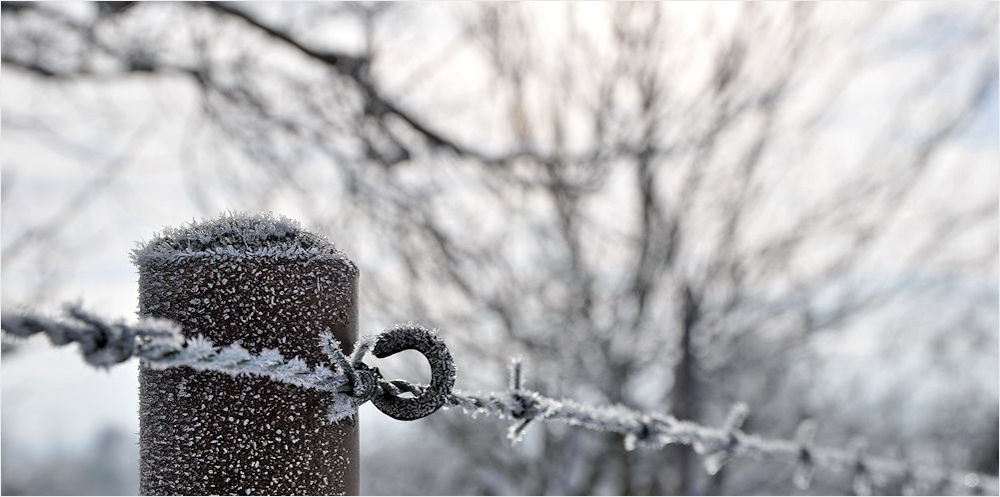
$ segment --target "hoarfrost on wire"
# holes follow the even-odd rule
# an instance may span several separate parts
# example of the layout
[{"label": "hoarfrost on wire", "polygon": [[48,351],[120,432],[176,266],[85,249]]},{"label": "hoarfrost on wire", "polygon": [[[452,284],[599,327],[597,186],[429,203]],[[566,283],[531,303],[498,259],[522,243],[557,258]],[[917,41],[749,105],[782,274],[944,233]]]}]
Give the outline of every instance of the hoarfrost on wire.
[{"label": "hoarfrost on wire", "polygon": [[47,335],[54,346],[78,342],[86,362],[97,367],[106,368],[135,356],[145,361],[151,368],[162,369],[186,366],[199,371],[216,371],[234,376],[247,375],[260,376],[291,385],[334,393],[334,402],[329,412],[331,421],[338,421],[354,414],[356,405],[350,403],[350,397],[344,394],[349,392],[350,379],[341,366],[335,371],[321,365],[311,368],[300,358],[285,359],[276,349],[265,349],[255,356],[237,343],[220,348],[200,335],[185,340],[179,326],[173,321],[155,318],[144,318],[134,325],[109,321],[86,312],[73,303],[64,307],[69,320],[63,321],[25,313],[7,313],[2,318],[2,329],[12,336],[24,338],[41,333]]},{"label": "hoarfrost on wire", "polygon": [[[801,427],[795,441],[763,438],[741,432],[740,428],[748,413],[746,405],[737,404],[721,428],[712,428],[664,414],[638,412],[621,405],[597,407],[566,399],[561,400],[545,397],[534,391],[513,388],[507,392],[479,395],[454,391],[448,395],[446,406],[458,407],[471,414],[488,414],[519,421],[509,432],[513,440],[520,438],[525,426],[533,420],[559,421],[589,429],[624,434],[627,448],[658,448],[675,443],[689,445],[706,458],[706,471],[717,472],[734,454],[755,458],[784,459],[795,464],[795,484],[808,487],[815,465],[854,475],[852,485],[856,493],[870,493],[877,481],[902,480],[906,486],[935,485],[942,489],[956,488],[974,492],[997,493],[998,480],[991,476],[944,468],[915,466],[905,461],[868,455],[862,443],[847,451],[812,446],[813,424]],[[378,338],[361,338],[352,359],[346,358],[333,337],[325,336],[319,345],[335,356],[334,365],[337,371],[321,366],[311,369],[298,358],[287,360],[275,349],[266,349],[256,356],[236,343],[219,349],[200,335],[184,341],[177,324],[161,320],[144,320],[135,325],[105,321],[70,305],[66,313],[76,322],[62,322],[27,314],[2,316],[0,326],[7,333],[21,338],[44,332],[56,346],[79,342],[86,362],[103,368],[137,355],[156,368],[187,366],[197,370],[212,370],[232,375],[251,374],[302,387],[331,392],[334,396],[326,414],[332,422],[354,415],[358,404],[352,393],[351,369]],[[407,391],[419,395],[424,387],[408,384]]]}]

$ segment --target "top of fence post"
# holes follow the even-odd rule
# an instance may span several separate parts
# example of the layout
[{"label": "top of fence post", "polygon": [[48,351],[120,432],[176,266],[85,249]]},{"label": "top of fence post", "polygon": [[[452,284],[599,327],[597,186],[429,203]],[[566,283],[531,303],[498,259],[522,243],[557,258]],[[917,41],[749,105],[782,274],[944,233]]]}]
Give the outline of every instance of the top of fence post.
[{"label": "top of fence post", "polygon": [[235,258],[255,258],[337,260],[345,262],[355,274],[357,269],[344,253],[337,249],[334,244],[324,237],[304,230],[298,222],[281,216],[276,217],[268,213],[257,214],[231,213],[213,219],[197,222],[178,228],[168,227],[148,241],[139,245],[132,253],[133,262],[139,265],[150,263],[168,263],[192,257]]},{"label": "top of fence post", "polygon": [[[139,315],[166,318],[178,322],[188,338],[199,335],[220,344],[238,343],[256,355],[275,349],[285,357],[300,357],[312,366],[329,365],[319,346],[319,335],[330,331],[346,348],[355,341],[357,332],[357,267],[327,239],[302,229],[296,221],[267,214],[230,214],[179,228],[167,228],[131,252],[139,271]],[[326,408],[332,399],[326,394],[248,376],[234,377],[210,371],[197,372],[187,368],[156,370],[140,365],[140,491],[144,494],[317,495],[358,493],[357,428],[354,418],[335,424],[326,419]]]}]

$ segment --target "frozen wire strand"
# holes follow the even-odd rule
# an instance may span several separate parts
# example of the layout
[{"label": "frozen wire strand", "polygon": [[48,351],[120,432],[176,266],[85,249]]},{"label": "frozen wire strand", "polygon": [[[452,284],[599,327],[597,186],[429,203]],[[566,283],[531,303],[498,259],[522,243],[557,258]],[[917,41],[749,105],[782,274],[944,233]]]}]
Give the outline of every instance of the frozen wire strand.
[{"label": "frozen wire strand", "polygon": [[711,475],[716,475],[729,460],[738,442],[737,436],[742,426],[749,414],[749,408],[745,403],[739,402],[732,407],[725,420],[722,426],[722,430],[726,433],[728,441],[721,449],[707,454],[704,458],[703,463],[706,471]]},{"label": "frozen wire strand", "polygon": [[[537,418],[548,421],[559,421],[597,431],[607,431],[638,438],[637,446],[645,448],[661,448],[669,444],[689,445],[702,454],[727,448],[733,456],[743,456],[755,459],[784,461],[793,465],[800,461],[802,446],[800,442],[778,439],[769,439],[737,431],[708,427],[662,414],[646,414],[620,406],[594,407],[566,399],[559,400],[543,396],[537,392],[522,389],[519,394],[531,399],[532,409],[542,414]],[[978,473],[937,467],[912,465],[891,458],[863,456],[865,478],[885,482],[898,478],[907,481],[921,481],[931,485],[978,490],[985,494],[997,494],[998,482],[996,477]],[[447,407],[459,407],[472,416],[480,413],[493,415],[506,419],[516,419],[515,414],[523,405],[511,392],[484,395],[455,391],[449,396]],[[856,476],[860,455],[855,451],[809,446],[810,465]],[[421,387],[396,380],[395,385],[416,395],[423,391]]]},{"label": "frozen wire strand", "polygon": [[[559,421],[589,429],[623,434],[633,447],[660,448],[673,443],[689,445],[702,454],[724,450],[731,455],[800,463],[806,449],[810,465],[856,475],[862,467],[865,480],[923,482],[937,488],[953,487],[977,490],[989,494],[998,494],[998,478],[989,475],[929,466],[917,466],[889,458],[867,456],[860,450],[849,451],[816,447],[802,441],[767,439],[739,431],[740,419],[746,415],[745,408],[735,408],[724,428],[712,428],[658,413],[642,413],[620,405],[597,407],[566,399],[558,400],[521,388],[521,364],[518,360],[513,365],[509,392],[483,395],[452,391],[447,400],[447,406],[461,408],[468,414],[484,413],[523,421],[510,429],[516,440],[533,419]],[[213,370],[236,376],[243,374],[265,377],[275,381],[335,394],[330,416],[335,420],[354,414],[358,401],[350,395],[361,359],[373,346],[378,337],[364,337],[348,360],[331,337],[323,337],[321,344],[342,371],[337,372],[322,366],[311,368],[300,358],[287,360],[276,350],[266,349],[256,356],[237,344],[219,348],[200,336],[185,341],[178,325],[168,320],[144,319],[135,325],[108,321],[85,312],[76,304],[65,308],[71,322],[62,322],[25,313],[0,317],[0,328],[17,338],[45,333],[54,345],[80,344],[85,361],[97,367],[108,367],[134,356],[159,369],[186,366],[196,370]],[[398,380],[380,382],[379,388],[393,396],[408,392],[419,396],[424,387]]]},{"label": "frozen wire strand", "polygon": [[355,372],[348,362],[348,368],[335,371],[323,366],[310,367],[300,358],[286,359],[275,349],[266,349],[255,355],[236,343],[222,348],[214,346],[211,341],[199,336],[185,341],[178,325],[168,320],[146,318],[133,325],[110,321],[88,313],[76,305],[69,305],[64,308],[69,321],[59,321],[40,316],[27,314],[7,314],[0,318],[0,328],[12,336],[25,338],[37,334],[45,334],[53,344],[59,346],[78,343],[86,362],[96,367],[106,368],[136,356],[152,367],[158,369],[186,366],[196,370],[212,370],[236,376],[244,374],[264,377],[268,379],[301,387],[339,394],[349,392],[352,385],[350,374]]}]

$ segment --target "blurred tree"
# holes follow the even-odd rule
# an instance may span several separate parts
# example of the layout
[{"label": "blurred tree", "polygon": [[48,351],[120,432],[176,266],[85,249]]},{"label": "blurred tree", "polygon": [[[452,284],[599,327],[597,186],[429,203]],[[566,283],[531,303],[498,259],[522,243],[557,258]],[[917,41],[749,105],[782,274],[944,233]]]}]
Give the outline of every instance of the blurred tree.
[{"label": "blurred tree", "polygon": [[[817,350],[883,320],[906,336],[878,334],[892,348],[941,339],[987,347],[962,349],[996,369],[996,302],[953,298],[941,314],[912,296],[922,277],[965,281],[996,274],[997,216],[996,151],[964,155],[954,150],[981,118],[995,115],[997,52],[996,4],[941,7],[744,4],[699,6],[637,3],[581,5],[225,4],[46,5],[4,2],[2,66],[49,89],[91,81],[184,79],[197,88],[203,119],[190,148],[217,155],[211,166],[185,160],[192,200],[209,211],[225,195],[260,209],[273,207],[279,197],[297,202],[309,225],[334,234],[362,266],[366,323],[416,320],[441,328],[459,360],[461,386],[499,386],[505,357],[517,353],[528,359],[530,385],[547,393],[671,412],[682,418],[717,424],[735,399],[752,404],[748,429],[787,437],[804,417],[820,416],[830,437],[861,433],[878,441],[903,440],[914,453],[942,449],[954,458],[996,471],[996,444],[976,435],[996,420],[996,385],[946,398],[969,423],[950,432],[952,446],[925,432],[902,433],[839,402],[864,390],[824,391]],[[521,449],[502,445],[503,432],[443,414],[425,422],[439,434],[432,445],[408,447],[410,468],[379,466],[400,459],[395,452],[366,462],[368,491],[397,488],[426,493],[632,494],[786,492],[790,479],[775,479],[766,467],[737,465],[709,479],[689,449],[626,452],[620,439],[553,426],[533,427]],[[953,377],[960,363],[924,360],[927,375]],[[433,480],[441,453],[461,461]],[[392,483],[392,472],[427,482],[424,487]],[[844,483],[830,480],[816,491],[842,493]],[[899,27],[913,13],[926,18],[926,25]],[[903,397],[915,379],[888,385]],[[864,99],[874,77],[882,93]],[[223,150],[239,150],[239,161],[225,161]],[[913,316],[934,311],[937,321]]]}]

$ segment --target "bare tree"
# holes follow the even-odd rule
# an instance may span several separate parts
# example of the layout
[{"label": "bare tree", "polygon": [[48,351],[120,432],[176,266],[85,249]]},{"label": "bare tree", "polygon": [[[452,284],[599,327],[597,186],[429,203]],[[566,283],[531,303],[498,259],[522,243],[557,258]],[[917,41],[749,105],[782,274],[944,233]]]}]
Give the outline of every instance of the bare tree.
[{"label": "bare tree", "polygon": [[[930,13],[960,20],[949,44],[906,66],[905,50],[882,49],[900,6],[747,5],[709,8],[638,3],[593,6],[494,4],[419,7],[402,4],[294,4],[287,9],[226,3],[171,4],[91,3],[81,13],[50,5],[3,3],[3,67],[48,89],[88,80],[181,78],[198,89],[207,138],[195,148],[234,147],[245,162],[190,169],[193,202],[227,194],[254,208],[269,208],[279,192],[300,203],[310,225],[351,235],[341,240],[362,266],[364,311],[369,321],[416,320],[438,327],[456,352],[464,386],[498,387],[507,355],[527,358],[533,385],[546,392],[664,411],[702,422],[720,422],[732,401],[745,399],[754,407],[748,427],[787,436],[804,417],[835,414],[831,435],[870,434],[845,414],[812,412],[804,398],[816,384],[809,365],[821,340],[882,316],[919,312],[907,279],[922,274],[996,275],[996,186],[991,195],[928,202],[928,186],[957,165],[947,148],[965,135],[997,88],[996,5],[931,9]],[[426,422],[438,435],[430,447],[463,457],[446,486],[406,487],[408,491],[531,494],[781,492],[788,483],[741,465],[707,478],[690,449],[627,452],[618,438],[553,427],[535,428],[521,449],[500,444],[503,433],[445,414]],[[850,98],[858,80],[895,63],[906,69],[885,115],[865,119]],[[911,322],[930,338],[959,325],[973,331],[958,340],[991,340],[997,305],[968,300],[951,303],[955,319],[934,325]],[[408,15],[448,20],[449,31],[416,48],[408,43]],[[965,429],[954,443],[978,448],[985,470],[996,471],[996,446],[976,440],[979,426]],[[366,462],[374,484],[395,489],[378,461]],[[417,464],[400,475],[432,475],[436,468]],[[351,45],[332,39],[339,29],[358,33]],[[841,492],[843,482],[821,482],[818,491]],[[226,192],[211,188],[210,173],[225,178]],[[843,122],[867,124],[865,132],[844,128]],[[907,221],[915,208],[923,220],[916,226]],[[968,317],[985,311],[985,323]]]}]

